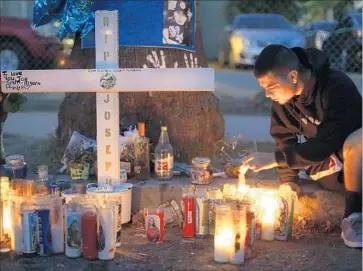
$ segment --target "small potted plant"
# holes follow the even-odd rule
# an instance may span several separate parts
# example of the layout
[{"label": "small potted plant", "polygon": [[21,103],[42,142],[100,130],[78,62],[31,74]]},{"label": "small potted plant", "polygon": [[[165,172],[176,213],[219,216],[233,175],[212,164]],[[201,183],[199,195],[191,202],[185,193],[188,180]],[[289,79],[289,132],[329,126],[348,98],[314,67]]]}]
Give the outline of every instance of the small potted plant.
[{"label": "small potted plant", "polygon": [[72,180],[87,180],[89,177],[90,166],[90,162],[92,157],[92,152],[88,150],[83,150],[82,145],[82,141],[78,143],[71,149],[73,150],[66,150],[66,156],[69,157],[68,168],[69,172],[71,176]]}]

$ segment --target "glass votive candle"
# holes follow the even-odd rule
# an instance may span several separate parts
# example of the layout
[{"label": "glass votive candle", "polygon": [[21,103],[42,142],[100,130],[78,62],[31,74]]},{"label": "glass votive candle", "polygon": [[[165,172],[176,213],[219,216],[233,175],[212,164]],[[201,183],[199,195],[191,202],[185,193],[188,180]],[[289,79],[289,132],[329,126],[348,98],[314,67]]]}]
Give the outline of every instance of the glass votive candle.
[{"label": "glass votive candle", "polygon": [[44,181],[48,181],[48,165],[42,164],[43,165],[38,165],[37,170],[38,175],[39,179],[40,180]]},{"label": "glass votive candle", "polygon": [[11,155],[6,157],[6,163],[4,166],[6,176],[7,176],[11,179],[21,178],[22,179],[26,178],[27,174],[27,164],[24,159],[25,158],[21,155]]}]

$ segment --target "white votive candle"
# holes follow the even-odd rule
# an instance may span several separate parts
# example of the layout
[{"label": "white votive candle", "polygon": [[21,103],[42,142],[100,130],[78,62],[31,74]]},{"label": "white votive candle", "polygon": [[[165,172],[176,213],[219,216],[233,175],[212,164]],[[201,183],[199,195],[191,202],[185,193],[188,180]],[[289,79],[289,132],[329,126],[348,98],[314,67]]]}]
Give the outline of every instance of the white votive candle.
[{"label": "white votive candle", "polygon": [[16,254],[23,254],[23,230],[21,225],[19,225],[15,224],[17,225],[13,225],[13,235],[14,239],[13,243],[14,245],[13,249]]},{"label": "white votive candle", "polygon": [[261,197],[262,216],[261,235],[261,239],[264,240],[270,240],[268,241],[274,240],[274,226],[277,209],[278,204],[277,203],[277,195],[275,191],[266,191]]},{"label": "white votive candle", "polygon": [[263,221],[262,224],[261,234],[261,238],[262,240],[266,240],[270,241],[274,240],[274,222],[269,222]]},{"label": "white votive candle", "polygon": [[232,229],[224,228],[219,234],[215,235],[214,242],[214,260],[217,262],[221,263],[225,263],[229,262],[230,256],[231,258],[233,243],[233,234]]},{"label": "white votive candle", "polygon": [[61,226],[57,225],[52,225],[51,231],[52,237],[52,245],[53,253],[57,254],[59,253],[63,253],[64,251],[64,236],[63,231]]}]

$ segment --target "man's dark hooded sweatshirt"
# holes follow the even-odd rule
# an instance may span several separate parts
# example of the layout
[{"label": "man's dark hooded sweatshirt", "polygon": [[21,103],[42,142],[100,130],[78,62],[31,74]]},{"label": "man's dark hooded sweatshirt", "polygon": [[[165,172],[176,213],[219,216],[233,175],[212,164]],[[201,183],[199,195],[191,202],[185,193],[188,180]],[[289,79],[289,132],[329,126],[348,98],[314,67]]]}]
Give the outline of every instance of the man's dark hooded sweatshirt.
[{"label": "man's dark hooded sweatshirt", "polygon": [[[337,152],[342,149],[345,140],[351,133],[362,127],[362,97],[353,81],[347,75],[340,71],[331,69],[329,63],[327,56],[320,50],[312,48],[306,50],[298,47],[291,48],[297,55],[301,64],[307,68],[311,69],[312,74],[315,78],[315,84],[305,88],[300,96],[296,96],[285,105],[281,105],[274,102],[272,108],[270,133],[277,143],[275,155],[279,168],[281,182],[296,181],[298,170],[321,162],[329,158],[330,155]],[[306,140],[304,143],[298,142],[298,135],[302,135]]]}]

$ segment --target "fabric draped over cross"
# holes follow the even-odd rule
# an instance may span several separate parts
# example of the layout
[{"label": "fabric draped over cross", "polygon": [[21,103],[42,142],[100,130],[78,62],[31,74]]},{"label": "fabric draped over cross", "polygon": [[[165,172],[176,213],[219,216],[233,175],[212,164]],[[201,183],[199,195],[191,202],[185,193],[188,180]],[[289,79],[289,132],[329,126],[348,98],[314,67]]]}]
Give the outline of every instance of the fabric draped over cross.
[{"label": "fabric draped over cross", "polygon": [[59,35],[61,40],[68,34],[72,34],[79,31],[81,33],[81,37],[85,37],[88,33],[94,29],[95,25],[95,14],[93,10],[93,7],[96,1],[94,0],[35,0],[33,8],[33,26],[36,27],[41,26],[56,20],[60,20],[60,28]]}]

